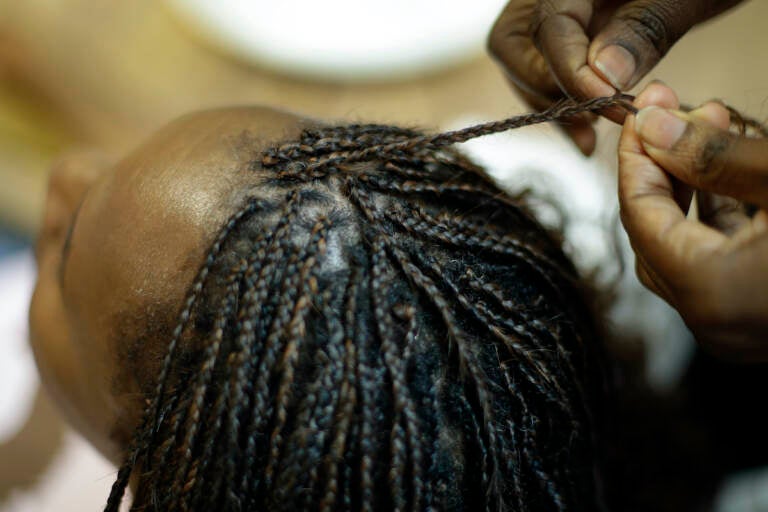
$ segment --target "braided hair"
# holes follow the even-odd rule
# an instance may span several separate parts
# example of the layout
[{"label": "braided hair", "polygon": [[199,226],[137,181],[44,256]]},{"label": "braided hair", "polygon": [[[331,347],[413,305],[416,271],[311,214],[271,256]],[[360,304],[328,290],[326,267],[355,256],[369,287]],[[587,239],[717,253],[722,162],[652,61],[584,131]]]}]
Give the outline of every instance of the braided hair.
[{"label": "braided hair", "polygon": [[105,511],[117,511],[132,473],[137,484],[132,510],[227,510],[538,510],[571,511],[599,509],[596,471],[595,412],[600,400],[599,341],[576,271],[553,237],[528,214],[523,197],[513,197],[498,189],[482,171],[449,145],[484,134],[618,104],[625,99],[614,97],[578,105],[564,104],[552,111],[432,136],[384,125],[354,125],[306,129],[297,140],[272,148],[251,164],[263,181],[219,231],[182,306],[155,387],[108,500]]}]

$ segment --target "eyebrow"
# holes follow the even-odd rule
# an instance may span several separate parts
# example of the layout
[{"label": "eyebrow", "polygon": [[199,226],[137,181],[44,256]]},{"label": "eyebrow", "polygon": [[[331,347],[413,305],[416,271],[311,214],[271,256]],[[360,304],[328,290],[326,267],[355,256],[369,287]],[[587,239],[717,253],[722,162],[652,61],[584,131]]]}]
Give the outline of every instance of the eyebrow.
[{"label": "eyebrow", "polygon": [[63,245],[60,263],[58,271],[58,275],[61,287],[63,288],[64,278],[64,272],[70,251],[71,241],[74,229],[83,201],[81,201],[78,205],[71,219]]}]

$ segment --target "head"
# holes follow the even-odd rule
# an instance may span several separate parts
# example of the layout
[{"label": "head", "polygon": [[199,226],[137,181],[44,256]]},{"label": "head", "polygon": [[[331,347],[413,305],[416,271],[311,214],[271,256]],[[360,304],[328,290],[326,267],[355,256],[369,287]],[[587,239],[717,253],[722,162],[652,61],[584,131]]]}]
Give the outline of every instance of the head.
[{"label": "head", "polygon": [[127,481],[133,481],[136,504],[149,510],[364,509],[472,509],[583,510],[597,509],[594,405],[599,399],[598,343],[587,302],[575,272],[556,240],[527,213],[523,198],[513,198],[496,188],[483,171],[454,151],[407,129],[370,125],[332,127],[268,109],[230,109],[193,114],[171,124],[114,167],[89,159],[59,167],[52,176],[45,224],[38,245],[39,278],[31,310],[32,341],[43,379],[75,427],[121,467],[108,507],[115,510]]}]

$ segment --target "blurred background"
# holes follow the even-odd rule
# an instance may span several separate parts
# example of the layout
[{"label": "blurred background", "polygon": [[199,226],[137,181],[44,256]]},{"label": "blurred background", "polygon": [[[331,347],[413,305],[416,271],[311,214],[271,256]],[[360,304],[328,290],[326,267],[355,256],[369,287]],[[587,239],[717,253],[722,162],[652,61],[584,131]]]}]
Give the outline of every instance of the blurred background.
[{"label": "blurred background", "polygon": [[[508,89],[503,76],[484,52],[484,38],[504,0],[407,0],[243,1],[234,0],[114,1],[88,0],[0,0],[0,512],[100,510],[116,471],[63,424],[39,387],[26,340],[26,310],[34,275],[29,249],[42,214],[48,169],[58,156],[71,149],[96,147],[119,157],[168,120],[192,110],[235,104],[269,104],[325,119],[402,124],[436,130],[522,113],[525,107]],[[586,272],[616,268],[610,235],[616,226],[615,169],[616,127],[601,121],[597,155],[586,160],[553,128],[540,126],[469,143],[464,148],[510,188],[529,186],[557,199],[570,214],[566,234],[571,252]],[[754,0],[684,37],[651,76],[669,83],[689,105],[717,97],[759,120],[768,117],[768,66],[763,65],[768,44],[768,1]],[[647,378],[659,389],[673,388],[690,353],[691,341],[676,315],[640,289],[631,274],[622,280],[612,322],[648,352]],[[760,471],[738,475],[723,488],[717,505],[721,511],[768,511],[768,480]]]}]

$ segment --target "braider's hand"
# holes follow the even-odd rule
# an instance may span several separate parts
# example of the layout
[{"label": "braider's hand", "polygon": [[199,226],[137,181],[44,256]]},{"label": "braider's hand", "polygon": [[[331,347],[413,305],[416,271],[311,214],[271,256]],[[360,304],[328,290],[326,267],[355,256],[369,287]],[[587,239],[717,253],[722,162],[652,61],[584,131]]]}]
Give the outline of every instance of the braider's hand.
[{"label": "braider's hand", "polygon": [[[637,257],[637,273],[642,283],[677,309],[699,342],[715,352],[745,360],[768,361],[768,140],[742,137],[728,132],[729,114],[719,103],[709,103],[687,114],[677,111],[679,105],[673,90],[655,82],[637,97],[636,106],[642,109],[637,116],[627,116],[619,147],[619,196],[622,220]],[[699,220],[685,217],[692,190],[698,190],[700,208]],[[737,200],[749,202],[760,209],[752,219],[733,206]]]},{"label": "braider's hand", "polygon": [[[632,87],[664,56],[674,43],[692,27],[738,4],[741,0],[511,0],[495,23],[488,40],[489,50],[505,71],[513,87],[532,108],[542,110],[566,96],[582,100],[600,96],[608,96]],[[592,124],[597,117],[584,115],[562,124],[563,128],[585,154],[591,154],[595,145],[595,134]],[[622,112],[605,113],[619,123],[623,118]]]}]

